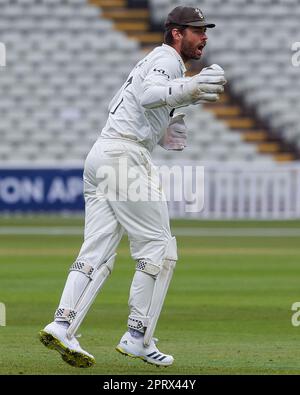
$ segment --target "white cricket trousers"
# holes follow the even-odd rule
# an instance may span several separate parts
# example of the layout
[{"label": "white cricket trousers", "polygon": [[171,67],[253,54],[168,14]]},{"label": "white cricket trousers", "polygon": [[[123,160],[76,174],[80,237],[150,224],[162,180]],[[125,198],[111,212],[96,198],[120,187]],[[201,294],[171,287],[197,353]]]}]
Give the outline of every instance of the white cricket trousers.
[{"label": "white cricket trousers", "polygon": [[[167,246],[171,237],[167,204],[165,199],[156,199],[156,201],[130,201],[130,189],[135,190],[131,183],[126,190],[129,198],[115,199],[106,193],[109,189],[114,190],[115,180],[121,174],[121,178],[125,176],[124,169],[124,163],[128,163],[127,171],[138,170],[139,176],[139,181],[146,185],[151,184],[152,196],[161,196],[162,192],[157,177],[151,178],[151,174],[157,175],[157,171],[153,165],[149,151],[140,144],[130,140],[100,137],[92,148],[86,159],[84,170],[85,225],[84,241],[76,261],[83,261],[94,267],[110,258],[115,252],[124,232],[128,234],[130,245],[131,256],[136,261],[143,259],[155,265],[161,265],[165,256]],[[149,309],[155,281],[153,277],[140,271],[136,271],[131,285],[129,299],[130,316],[146,317]],[[81,273],[70,271],[61,299],[59,308],[74,309],[86,283]],[[107,181],[107,188],[99,187],[99,181]],[[103,176],[107,170],[108,178]],[[123,188],[121,195],[125,193]]]}]

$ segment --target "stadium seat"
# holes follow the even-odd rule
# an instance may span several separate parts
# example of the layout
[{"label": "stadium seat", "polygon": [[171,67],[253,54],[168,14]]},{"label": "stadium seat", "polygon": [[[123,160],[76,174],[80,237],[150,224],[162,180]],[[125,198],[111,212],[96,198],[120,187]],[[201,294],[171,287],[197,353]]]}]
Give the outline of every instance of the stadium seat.
[{"label": "stadium seat", "polygon": [[[5,42],[9,51],[7,71],[0,73],[0,90],[6,94],[0,102],[0,134],[6,137],[6,156],[2,152],[1,157],[9,161],[12,156],[11,143],[28,139],[23,149],[17,148],[21,158],[37,162],[56,158],[82,161],[106,121],[108,104],[113,93],[117,91],[134,65],[144,56],[137,41],[129,39],[122,33],[114,30],[112,22],[101,17],[102,10],[91,5],[85,0],[17,0],[13,2],[1,0],[0,24],[1,40]],[[263,6],[258,2],[249,3],[241,0],[205,0],[202,9],[207,8],[212,19],[216,17],[219,26],[224,26],[221,35],[218,31],[211,40],[211,52],[206,51],[212,58],[228,68],[233,90],[245,95],[246,100],[253,106],[257,103],[265,104],[277,90],[282,90],[286,82],[295,83],[291,77],[277,79],[274,89],[261,90],[265,79],[271,79],[280,68],[282,59],[278,56],[273,68],[262,58],[265,51],[272,56],[277,49],[275,43],[262,43],[258,41],[259,32],[250,33],[244,18],[244,8],[262,29],[266,26],[272,31],[273,19],[278,17],[282,8],[278,7],[270,17],[270,24],[259,16]],[[242,159],[253,158],[260,155],[249,148],[244,148],[238,133],[233,133],[202,106],[184,109],[189,130],[189,145],[180,156],[187,159],[205,157],[211,152],[211,158],[227,160],[230,156],[231,149],[240,147],[239,154]],[[152,17],[161,20],[162,16],[180,1],[151,0]],[[159,148],[153,153],[156,158],[171,159],[175,154]],[[245,77],[252,68],[262,71],[249,84]],[[268,119],[277,107],[267,106],[262,116]],[[247,56],[256,43],[261,52],[254,56]],[[293,11],[293,2],[289,0],[289,11],[283,13],[285,20]],[[297,18],[292,19],[292,25],[288,29],[297,29]],[[281,125],[286,119],[278,117],[276,125]],[[236,51],[227,51],[232,42],[236,47]],[[288,37],[281,30],[277,35],[284,34],[283,44]],[[234,29],[226,29],[229,19]],[[189,4],[199,5],[197,0],[190,0]],[[14,131],[9,138],[9,130]]]}]

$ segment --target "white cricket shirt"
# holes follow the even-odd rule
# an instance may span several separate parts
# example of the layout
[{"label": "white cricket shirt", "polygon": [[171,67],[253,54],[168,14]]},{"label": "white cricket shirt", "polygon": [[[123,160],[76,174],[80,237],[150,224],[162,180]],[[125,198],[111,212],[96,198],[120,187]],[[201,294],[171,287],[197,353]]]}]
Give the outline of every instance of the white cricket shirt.
[{"label": "white cricket shirt", "polygon": [[[184,77],[186,70],[183,60],[176,50],[172,47],[163,43],[162,46],[157,47],[136,65],[129,75],[126,81],[109,104],[109,114],[107,122],[101,133],[101,137],[132,139],[142,144],[151,152],[165,132],[170,120],[170,113],[173,109],[166,105],[153,109],[146,109],[141,104],[141,98],[145,91],[156,86],[163,87],[168,85],[171,80]],[[156,100],[163,99],[163,97]]]}]

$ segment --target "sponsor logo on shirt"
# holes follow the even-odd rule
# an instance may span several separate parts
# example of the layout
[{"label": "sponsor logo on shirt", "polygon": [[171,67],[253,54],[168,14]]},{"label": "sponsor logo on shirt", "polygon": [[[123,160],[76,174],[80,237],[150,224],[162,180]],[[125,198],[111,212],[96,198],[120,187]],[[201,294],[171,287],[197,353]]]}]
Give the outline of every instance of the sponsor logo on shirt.
[{"label": "sponsor logo on shirt", "polygon": [[162,69],[158,69],[156,68],[152,71],[157,72],[164,75],[169,79],[170,79],[170,77],[166,72],[166,71]]}]

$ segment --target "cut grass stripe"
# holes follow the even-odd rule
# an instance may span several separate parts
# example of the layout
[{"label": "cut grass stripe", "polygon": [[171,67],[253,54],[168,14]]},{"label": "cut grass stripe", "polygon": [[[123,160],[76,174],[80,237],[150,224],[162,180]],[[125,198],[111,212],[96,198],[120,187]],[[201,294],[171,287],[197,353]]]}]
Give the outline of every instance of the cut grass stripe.
[{"label": "cut grass stripe", "polygon": [[[193,256],[214,255],[249,255],[253,256],[257,255],[280,256],[300,256],[300,249],[294,248],[293,249],[287,248],[238,248],[196,248],[190,247],[192,248],[179,248],[180,254]],[[0,256],[69,256],[73,256],[77,254],[80,248],[17,248],[19,249],[11,248],[0,248]],[[128,255],[130,249],[126,248],[121,248],[117,250],[118,255]]]},{"label": "cut grass stripe", "polygon": [[[175,227],[172,229],[172,233],[176,236],[207,237],[300,237],[300,228],[273,228],[275,229],[267,228],[236,228],[232,229],[226,228],[207,228],[181,227],[183,228]],[[56,227],[31,226],[29,227],[10,226],[8,227],[0,227],[0,235],[54,235],[54,236],[61,235],[68,236],[83,235],[84,229],[83,227],[66,226]]]}]

